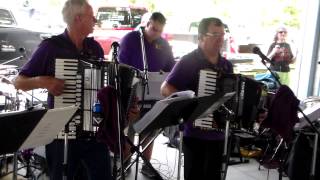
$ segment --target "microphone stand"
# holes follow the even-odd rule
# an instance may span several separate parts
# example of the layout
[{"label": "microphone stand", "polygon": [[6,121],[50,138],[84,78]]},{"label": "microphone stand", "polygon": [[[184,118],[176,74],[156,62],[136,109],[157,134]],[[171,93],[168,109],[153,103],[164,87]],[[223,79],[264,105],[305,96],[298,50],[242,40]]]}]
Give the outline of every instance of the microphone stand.
[{"label": "microphone stand", "polygon": [[141,51],[142,55],[143,67],[143,73],[142,90],[142,98],[141,103],[142,101],[142,105],[141,109],[143,109],[144,103],[145,92],[147,89],[147,94],[149,94],[149,90],[148,77],[148,63],[147,61],[145,48],[144,39],[143,28],[139,28],[140,36]]},{"label": "microphone stand", "polygon": [[22,55],[20,56],[19,56],[10,60],[6,61],[0,64],[3,65],[4,65],[14,61],[22,59],[24,56]]},{"label": "microphone stand", "polygon": [[[117,106],[117,119],[118,137],[119,155],[120,161],[120,165],[121,179],[125,180],[124,167],[122,147],[122,141],[121,126],[121,122],[123,122],[122,110],[121,101],[121,92],[119,72],[119,66],[118,55],[119,43],[115,42],[111,44],[111,46],[113,50],[112,56],[112,60],[114,63],[114,74],[115,74],[114,78],[115,84],[115,88],[117,95],[116,101],[117,103],[116,108]],[[114,174],[115,178],[117,179],[117,174]],[[114,164],[116,167],[116,161],[113,162],[115,162]]]},{"label": "microphone stand", "polygon": [[[14,61],[22,59],[22,58],[26,58],[26,52],[25,48],[21,47],[23,48],[19,48],[19,51],[22,55],[19,56],[10,60],[6,61],[2,63],[0,63],[2,65],[4,65]],[[2,51],[5,52],[7,51]]]},{"label": "microphone stand", "polygon": [[[145,41],[144,34],[144,27],[140,27],[139,30],[140,36],[141,52],[143,64],[143,75],[142,82],[141,101],[141,105],[140,110],[142,110],[144,109],[145,101],[145,95],[147,89],[147,94],[149,94],[148,74],[148,64],[146,55],[145,46],[144,39]],[[138,170],[139,166],[139,156],[140,154],[141,158],[147,161],[149,161],[145,158],[144,158],[142,153],[139,154],[139,151],[137,151],[136,162],[136,166],[135,179],[137,179]],[[138,139],[138,146],[140,146],[140,134],[137,139]],[[150,162],[149,164],[151,165]]]},{"label": "microphone stand", "polygon": [[[315,140],[314,140],[316,145],[318,144],[318,137],[320,134],[319,130],[317,129],[308,117],[298,105],[298,110],[302,115],[310,126],[311,128],[315,133]],[[310,176],[310,180],[314,180],[315,176],[315,167],[317,155],[315,152],[317,152],[317,148],[319,147],[315,146],[313,152],[312,162],[311,167]],[[279,79],[271,69],[266,65],[266,61],[268,62],[272,62],[271,60],[266,57],[265,58],[261,58],[261,61],[271,74],[276,80],[277,82],[280,86],[282,85]],[[281,169],[278,171],[281,173],[283,172],[281,172],[282,167],[280,167]],[[279,176],[281,176],[280,173]],[[280,143],[279,145],[281,145]]]},{"label": "microphone stand", "polygon": [[271,65],[272,63],[272,61],[268,59],[266,60],[262,58],[261,59],[262,64],[267,68],[267,69],[275,79],[277,84],[280,86],[283,85],[281,83],[278,75],[276,75],[276,73],[270,69],[270,68],[266,63],[266,62],[270,62]]}]

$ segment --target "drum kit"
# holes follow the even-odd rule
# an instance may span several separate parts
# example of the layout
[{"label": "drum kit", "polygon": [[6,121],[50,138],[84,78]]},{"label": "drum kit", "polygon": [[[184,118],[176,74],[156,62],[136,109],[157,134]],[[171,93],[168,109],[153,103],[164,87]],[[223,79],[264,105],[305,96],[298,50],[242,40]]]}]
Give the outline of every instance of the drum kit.
[{"label": "drum kit", "polygon": [[19,102],[17,94],[17,92],[14,87],[12,83],[12,80],[17,73],[18,73],[17,66],[11,65],[0,65],[0,106],[2,111],[13,111],[18,109],[18,105],[17,102]]},{"label": "drum kit", "polygon": [[[14,65],[6,65],[0,64],[0,113],[3,112],[14,111],[18,111],[27,109],[30,105],[30,102],[32,107],[34,104],[34,99],[36,99],[36,101],[42,101],[38,103],[42,103],[46,101],[46,97],[47,95],[46,91],[41,90],[37,90],[30,92],[32,93],[27,92],[23,92],[16,89],[15,88],[12,82],[14,78],[18,73],[18,67]],[[37,95],[34,94],[36,93]]]}]

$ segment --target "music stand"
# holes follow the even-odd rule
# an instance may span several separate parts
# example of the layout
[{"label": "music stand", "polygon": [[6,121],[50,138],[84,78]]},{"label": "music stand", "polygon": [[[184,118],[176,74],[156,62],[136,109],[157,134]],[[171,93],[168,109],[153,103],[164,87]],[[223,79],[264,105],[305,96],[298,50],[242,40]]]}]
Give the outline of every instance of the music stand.
[{"label": "music stand", "polygon": [[[1,146],[0,150],[0,154],[14,153],[20,150],[32,148],[48,144],[54,140],[58,133],[62,130],[65,125],[71,118],[78,108],[75,106],[68,107],[52,109],[37,109],[15,112],[4,113],[0,114],[0,142],[3,142],[4,146]],[[14,169],[14,176],[14,180],[16,177],[16,169]]]},{"label": "music stand", "polygon": [[[217,110],[218,108],[223,107],[223,109],[229,116],[233,115],[233,112],[226,108],[223,104],[233,97],[236,93],[234,92],[230,92],[228,93],[221,93],[208,96],[199,97],[197,105],[193,112],[187,119],[185,122],[189,121],[193,121],[199,118],[206,117],[210,114]],[[227,166],[226,167],[227,161],[227,156],[229,129],[230,118],[226,118],[225,136],[224,145],[223,157],[224,161],[222,169],[222,179],[224,180],[226,176]],[[177,180],[180,180],[181,165],[182,157],[183,133],[182,120],[180,125],[179,132],[179,136],[180,140],[179,145],[179,151],[178,170],[178,175]]]},{"label": "music stand", "polygon": [[[221,93],[208,96],[198,97],[175,97],[167,98],[163,100],[157,102],[151,110],[141,119],[137,122],[133,124],[132,128],[136,133],[140,134],[148,132],[165,127],[180,124],[182,127],[182,124],[188,121],[193,121],[198,118],[206,115],[213,112],[217,109],[224,103],[232,97],[236,93],[232,92],[230,93]],[[182,146],[183,131],[181,127],[180,130],[179,160],[178,164],[178,180],[180,175],[180,170]],[[162,179],[161,177],[148,161],[145,161],[146,164],[156,172],[157,178],[155,179]],[[139,148],[136,148],[137,151]]]}]

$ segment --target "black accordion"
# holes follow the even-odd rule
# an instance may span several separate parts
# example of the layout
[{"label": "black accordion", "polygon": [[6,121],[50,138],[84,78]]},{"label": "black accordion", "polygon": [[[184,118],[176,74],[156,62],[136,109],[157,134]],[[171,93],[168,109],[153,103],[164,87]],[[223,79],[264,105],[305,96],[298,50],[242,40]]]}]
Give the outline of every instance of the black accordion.
[{"label": "black accordion", "polygon": [[119,83],[120,87],[118,91],[120,94],[122,109],[123,110],[121,114],[125,116],[127,115],[136,95],[136,90],[138,85],[138,81],[139,83],[141,79],[140,71],[137,69],[131,66],[124,64],[118,64],[118,77],[116,77],[115,66],[115,64],[111,64],[108,68],[108,73],[107,84],[115,87],[116,78]]},{"label": "black accordion", "polygon": [[[79,105],[79,110],[74,118],[69,122],[68,127],[68,138],[73,139],[81,137],[85,138],[94,136],[97,130],[100,119],[94,117],[93,109],[95,104],[98,103],[97,97],[97,93],[100,88],[104,87],[106,81],[105,78],[107,77],[106,72],[105,66],[102,64],[97,64],[96,65],[97,61],[92,61],[92,63],[76,59],[56,59],[55,64],[55,77],[61,79],[65,80],[65,87],[63,93],[59,96],[54,96],[54,108],[64,107],[72,105]],[[65,134],[65,130],[64,130],[58,134],[58,139],[63,139]]]},{"label": "black accordion", "polygon": [[[252,130],[254,123],[258,113],[258,109],[262,108],[264,101],[263,95],[265,90],[265,86],[260,82],[244,76],[240,74],[220,74],[217,72],[210,70],[200,70],[199,79],[198,90],[197,94],[199,97],[214,94],[219,92],[226,93],[232,92],[236,92],[235,96],[232,99],[225,103],[225,106],[234,112],[235,115],[232,126],[235,128],[243,129]],[[217,122],[222,124],[225,122]],[[224,127],[221,124],[220,127]]]}]

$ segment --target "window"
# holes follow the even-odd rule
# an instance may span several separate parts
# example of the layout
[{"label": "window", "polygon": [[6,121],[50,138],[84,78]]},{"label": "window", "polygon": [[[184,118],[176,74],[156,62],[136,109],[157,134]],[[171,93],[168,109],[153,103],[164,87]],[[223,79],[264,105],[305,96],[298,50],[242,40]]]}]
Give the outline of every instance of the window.
[{"label": "window", "polygon": [[17,24],[13,16],[10,11],[9,11],[5,9],[0,9],[0,25],[3,25],[16,26]]},{"label": "window", "polygon": [[133,28],[137,26],[141,21],[141,19],[142,15],[147,11],[144,9],[137,9],[126,7],[116,8],[118,7],[102,7],[98,9],[97,15],[96,17],[98,22],[98,26],[104,28]]}]

